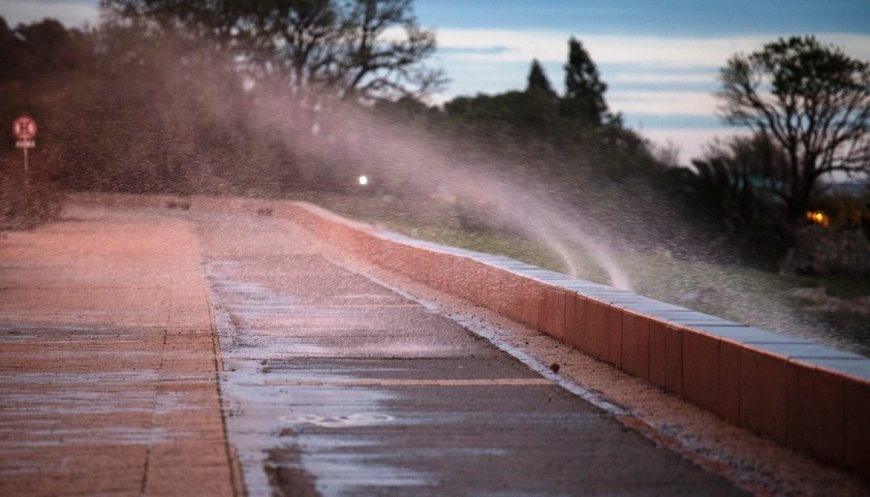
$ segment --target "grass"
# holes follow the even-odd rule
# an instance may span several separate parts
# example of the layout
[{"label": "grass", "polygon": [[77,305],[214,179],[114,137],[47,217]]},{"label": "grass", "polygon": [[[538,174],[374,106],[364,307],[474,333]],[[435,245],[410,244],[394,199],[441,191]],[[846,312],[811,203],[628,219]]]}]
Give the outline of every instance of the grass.
[{"label": "grass", "polygon": [[828,294],[835,297],[849,299],[867,296],[870,296],[870,278],[864,276],[842,275],[785,275],[781,277],[794,287],[822,287],[826,289]]},{"label": "grass", "polygon": [[[755,326],[793,333],[870,354],[870,327],[865,316],[839,311],[822,311],[811,309],[810,303],[794,295],[795,288],[824,287],[829,296],[851,299],[870,295],[870,278],[840,275],[784,275],[739,265],[730,265],[676,259],[666,253],[610,250],[610,255],[629,276],[636,292],[657,299]],[[413,237],[482,252],[502,255],[556,271],[567,272],[567,265],[555,252],[544,245],[515,233],[470,226],[452,206],[429,199],[412,202],[388,197],[320,193],[303,198],[343,215]],[[609,284],[606,274],[580,247],[569,247],[571,258],[578,270],[578,277],[592,281]]]},{"label": "grass", "polygon": [[[474,229],[463,226],[457,214],[447,206],[427,202],[421,214],[421,204],[411,205],[405,201],[389,198],[385,199],[374,196],[318,193],[299,197],[354,219],[372,223],[390,231],[395,231],[412,237],[483,252],[503,255],[532,264],[562,272],[567,272],[567,265],[555,252],[542,244],[513,233]],[[829,295],[844,298],[870,296],[870,278],[850,275],[785,275],[738,265],[726,265],[704,262],[692,262],[673,258],[663,253],[642,253],[627,250],[612,253],[620,265],[626,268],[638,283],[639,292],[679,296],[691,287],[703,287],[713,281],[731,280],[750,287],[754,286],[779,291],[808,287],[825,287]],[[578,277],[608,284],[605,272],[594,265],[591,258],[578,247],[573,247],[571,255],[579,269]]]},{"label": "grass", "polygon": [[[568,272],[568,265],[560,256],[543,244],[511,232],[471,228],[463,224],[462,217],[454,207],[429,199],[412,203],[405,200],[372,196],[321,193],[299,196],[299,198],[319,205],[350,218],[371,223],[387,230],[396,232],[412,237],[485,253],[502,255],[531,264],[561,272]],[[578,251],[572,254],[575,264],[587,270],[580,277],[607,284],[606,273],[594,264],[585,253]]]}]

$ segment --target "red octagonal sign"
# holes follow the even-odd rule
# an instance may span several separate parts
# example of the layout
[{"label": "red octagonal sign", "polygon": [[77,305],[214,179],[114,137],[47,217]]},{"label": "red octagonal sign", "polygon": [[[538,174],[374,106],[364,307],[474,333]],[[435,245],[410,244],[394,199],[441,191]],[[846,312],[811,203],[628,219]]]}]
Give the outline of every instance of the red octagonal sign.
[{"label": "red octagonal sign", "polygon": [[13,135],[19,140],[31,140],[36,136],[37,130],[37,126],[35,120],[28,116],[19,116],[13,123]]}]

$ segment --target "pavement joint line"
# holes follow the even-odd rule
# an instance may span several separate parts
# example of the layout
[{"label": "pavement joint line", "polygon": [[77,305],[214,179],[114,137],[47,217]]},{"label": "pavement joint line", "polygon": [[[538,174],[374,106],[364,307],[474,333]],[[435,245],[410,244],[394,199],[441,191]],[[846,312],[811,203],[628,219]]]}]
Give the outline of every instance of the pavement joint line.
[{"label": "pavement joint line", "polygon": [[340,309],[349,308],[415,308],[420,306],[417,304],[372,304],[368,305],[364,304],[350,304],[346,305],[340,304],[322,304],[324,305],[316,304],[309,305],[303,304],[289,304],[281,307],[290,310],[300,308],[308,309],[311,308],[315,309],[324,308],[342,308]]},{"label": "pavement joint line", "polygon": [[475,322],[472,317],[462,314],[446,312],[437,304],[413,295],[370,274],[328,258],[329,261],[365,278],[382,287],[421,305],[429,311],[442,313],[446,317],[452,320],[470,332],[490,342],[500,350],[507,353],[548,380],[613,416],[620,419],[633,417],[630,410],[607,400],[604,396],[585,388],[568,378],[553,372],[550,367],[524,351],[511,345],[499,337],[498,333],[482,323]]},{"label": "pavement joint line", "polygon": [[369,379],[347,380],[267,380],[264,385],[289,386],[314,386],[337,387],[398,386],[449,386],[464,387],[487,386],[552,386],[554,382],[545,378],[504,378],[502,379]]},{"label": "pavement joint line", "polygon": [[[160,391],[160,376],[163,371],[165,362],[167,339],[168,332],[164,328],[162,336],[161,358],[157,373],[158,377],[154,384],[154,389],[152,397],[151,395],[152,404],[148,410],[151,414],[149,420],[148,432],[153,433],[156,428],[156,420]],[[148,480],[149,472],[153,470],[151,466],[152,452],[152,444],[148,443],[145,449],[145,457],[140,486],[140,495],[145,495],[148,485]]]},{"label": "pavement joint line", "polygon": [[[209,331],[212,339],[212,348],[215,370],[211,376],[214,380],[220,415],[224,449],[230,474],[230,481],[233,497],[243,497],[247,495],[241,467],[233,445],[231,444],[227,428],[227,413],[225,407],[225,402],[221,384],[221,374],[223,370],[223,360],[216,320],[212,293],[203,270],[204,264],[201,255],[198,259],[198,266],[202,280],[202,284],[206,291],[205,302],[209,312],[210,327]],[[196,252],[201,253],[198,243]]]}]

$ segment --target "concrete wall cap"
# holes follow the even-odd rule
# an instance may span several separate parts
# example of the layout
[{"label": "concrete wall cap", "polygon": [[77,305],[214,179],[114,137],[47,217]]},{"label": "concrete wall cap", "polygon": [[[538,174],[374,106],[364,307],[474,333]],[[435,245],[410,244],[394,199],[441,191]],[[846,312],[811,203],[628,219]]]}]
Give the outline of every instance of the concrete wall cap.
[{"label": "concrete wall cap", "polygon": [[789,359],[841,359],[862,360],[866,359],[859,355],[849,352],[835,349],[823,345],[810,342],[804,343],[779,343],[762,342],[758,343],[752,343],[753,348]]},{"label": "concrete wall cap", "polygon": [[848,376],[859,380],[865,383],[870,383],[870,359],[861,357],[856,359],[850,358],[813,358],[812,360],[798,359],[793,360],[793,362],[800,363],[833,373]]}]

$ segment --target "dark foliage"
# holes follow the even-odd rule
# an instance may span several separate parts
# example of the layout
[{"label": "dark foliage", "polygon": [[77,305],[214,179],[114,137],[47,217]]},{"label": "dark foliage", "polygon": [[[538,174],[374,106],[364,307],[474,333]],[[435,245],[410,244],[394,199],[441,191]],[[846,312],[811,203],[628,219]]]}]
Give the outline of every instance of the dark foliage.
[{"label": "dark foliage", "polygon": [[551,84],[538,60],[536,59],[532,61],[532,62],[527,80],[527,85],[526,92],[533,93],[537,92],[547,97],[556,98],[556,93],[553,89]]},{"label": "dark foliage", "polygon": [[722,88],[718,95],[723,100],[722,113],[726,123],[748,127],[782,150],[782,161],[768,163],[759,171],[765,190],[780,199],[785,205],[789,221],[794,225],[802,219],[818,192],[819,179],[832,172],[864,175],[870,171],[870,64],[848,57],[838,48],[821,45],[813,36],[778,39],[749,55],[738,54],[731,58],[721,72]]},{"label": "dark foliage", "polygon": [[770,178],[764,173],[786,161],[783,153],[762,134],[751,137],[736,137],[727,142],[713,144],[703,158],[692,160],[697,173],[690,177],[688,182],[690,198],[695,198],[699,209],[722,225],[723,231],[733,239],[735,248],[739,249],[746,260],[768,266],[772,265],[785,254],[793,239],[785,221],[785,214],[782,202],[768,192]]},{"label": "dark foliage", "polygon": [[568,61],[565,65],[565,97],[561,103],[560,109],[563,116],[570,118],[579,119],[591,124],[601,124],[608,108],[603,95],[607,89],[607,85],[601,81],[597,68],[590,56],[579,41],[572,37],[569,41],[569,52]]},{"label": "dark foliage", "polygon": [[[70,91],[64,83],[83,70],[85,57],[90,52],[90,45],[86,36],[78,30],[66,30],[58,21],[48,20],[10,28],[4,19],[0,17],[0,95],[0,132],[5,144],[0,150],[0,227],[30,227],[55,217],[60,210],[61,196],[55,181],[63,156],[58,121],[64,118],[60,105],[70,97]],[[14,147],[11,127],[13,120],[20,115],[28,115],[36,120],[40,130],[35,140],[39,147],[29,150],[29,171],[25,178],[22,152]]]}]

